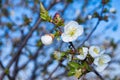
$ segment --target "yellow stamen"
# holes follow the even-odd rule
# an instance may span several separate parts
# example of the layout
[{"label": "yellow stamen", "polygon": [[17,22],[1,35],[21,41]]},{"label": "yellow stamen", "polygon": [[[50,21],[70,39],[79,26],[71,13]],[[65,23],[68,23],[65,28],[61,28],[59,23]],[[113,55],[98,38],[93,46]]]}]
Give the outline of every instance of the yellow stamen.
[{"label": "yellow stamen", "polygon": [[76,28],[74,28],[69,31],[69,35],[72,36],[75,34],[76,30]]},{"label": "yellow stamen", "polygon": [[99,52],[100,51],[96,48],[94,48],[93,50],[97,55]]},{"label": "yellow stamen", "polygon": [[100,65],[103,65],[104,64],[104,60],[100,58],[98,62],[99,62]]}]

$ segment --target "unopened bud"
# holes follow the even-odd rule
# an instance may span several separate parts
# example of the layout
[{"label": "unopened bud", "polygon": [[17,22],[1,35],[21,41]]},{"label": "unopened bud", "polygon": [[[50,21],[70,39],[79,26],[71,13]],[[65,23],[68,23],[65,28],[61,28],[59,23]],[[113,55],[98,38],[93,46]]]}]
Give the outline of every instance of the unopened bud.
[{"label": "unopened bud", "polygon": [[54,35],[52,34],[46,34],[42,36],[41,39],[41,40],[44,45],[48,45],[52,44],[54,37]]}]

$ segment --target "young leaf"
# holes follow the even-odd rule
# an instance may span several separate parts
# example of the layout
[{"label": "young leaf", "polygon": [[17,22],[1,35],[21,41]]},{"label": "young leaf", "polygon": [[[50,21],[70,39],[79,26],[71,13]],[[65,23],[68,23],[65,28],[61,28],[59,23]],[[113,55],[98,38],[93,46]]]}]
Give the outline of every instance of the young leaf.
[{"label": "young leaf", "polygon": [[44,7],[41,2],[40,5],[40,16],[42,20],[46,21],[51,22],[52,20],[48,13],[48,12]]},{"label": "young leaf", "polygon": [[69,66],[76,69],[79,68],[80,65],[78,63],[74,62],[69,62],[68,65]]},{"label": "young leaf", "polygon": [[75,73],[75,69],[70,69],[69,73],[68,71],[68,76],[73,76]]}]

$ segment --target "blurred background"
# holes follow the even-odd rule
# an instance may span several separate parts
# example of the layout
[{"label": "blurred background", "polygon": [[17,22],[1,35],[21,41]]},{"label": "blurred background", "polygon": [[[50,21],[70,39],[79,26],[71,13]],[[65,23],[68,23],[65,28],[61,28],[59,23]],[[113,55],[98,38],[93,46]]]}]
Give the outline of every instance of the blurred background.
[{"label": "blurred background", "polygon": [[[68,44],[61,41],[61,38],[54,40],[53,44],[52,44],[48,46],[44,46],[40,41],[41,36],[47,33],[53,33],[54,31],[53,32],[54,25],[48,22],[41,21],[39,20],[40,16],[40,2],[42,2],[45,8],[49,11],[49,15],[53,17],[54,17],[55,13],[59,13],[64,20],[65,23],[69,22],[67,21],[75,20],[79,22],[79,24],[83,25],[84,29],[84,34],[78,39],[74,42],[73,43],[77,48],[94,27],[98,19],[94,17],[96,13],[100,15],[101,7],[101,0],[0,0],[0,79],[7,80],[48,80],[50,79],[46,79],[51,75],[51,79],[50,80],[76,80],[78,79],[73,79],[73,77],[69,77],[67,76],[67,72],[65,67],[68,61],[64,60],[57,70],[53,73],[52,73],[58,64],[58,61],[53,58],[51,56],[55,50],[60,50],[64,51],[68,49]],[[112,61],[109,64],[109,65],[104,71],[100,73],[104,78],[106,80],[120,80],[120,26],[120,11],[119,7],[120,3],[120,0],[108,0],[108,2],[105,6],[104,18],[97,27],[97,28],[88,41],[86,41],[84,45],[87,46],[96,45],[101,47],[105,49],[106,53],[104,54],[108,54],[112,57]],[[99,80],[99,78],[92,72],[90,72],[85,75],[84,79],[80,79],[83,80]]]}]

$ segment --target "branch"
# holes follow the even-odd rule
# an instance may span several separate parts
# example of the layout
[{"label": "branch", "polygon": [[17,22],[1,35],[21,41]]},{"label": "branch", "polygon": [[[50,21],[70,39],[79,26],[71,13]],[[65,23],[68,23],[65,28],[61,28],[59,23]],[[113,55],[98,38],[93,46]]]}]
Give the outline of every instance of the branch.
[{"label": "branch", "polygon": [[[15,60],[16,62],[16,60],[19,56],[20,55],[22,50],[31,36],[32,36],[32,33],[37,29],[39,24],[41,21],[41,20],[42,19],[38,18],[36,23],[34,25],[34,27],[33,27],[25,38],[23,42],[18,50],[18,54],[17,52],[10,61],[6,68],[7,69],[9,69],[13,63]],[[6,73],[4,72],[6,71],[4,71],[1,76],[1,80],[3,79]],[[55,1],[48,9],[48,10],[53,6],[55,5]]]},{"label": "branch", "polygon": [[91,67],[93,72],[102,80],[104,80],[104,78],[92,67]]},{"label": "branch", "polygon": [[80,45],[81,48],[88,39],[89,39],[96,29],[100,22],[100,20],[98,20],[95,26],[90,33],[85,39],[84,41],[83,39],[83,41]]},{"label": "branch", "polygon": [[[19,56],[20,55],[22,50],[31,36],[33,32],[37,29],[39,24],[41,20],[40,17],[34,26],[30,31],[26,37],[25,38],[23,42],[18,50],[18,54],[17,52],[10,61],[6,68],[7,69],[9,69],[13,63],[15,60],[16,62],[16,60]],[[3,79],[5,75],[5,71],[4,71],[1,76],[2,80]]]},{"label": "branch", "polygon": [[60,64],[60,61],[59,63],[55,69],[54,69],[46,80],[51,80],[51,78],[54,72],[59,68]]},{"label": "branch", "polygon": [[95,26],[89,34],[85,39],[84,41],[83,39],[83,41],[80,45],[81,48],[84,44],[91,36],[97,28],[101,20],[103,12],[104,6],[105,5],[102,6],[102,10],[100,16],[99,18],[98,16],[98,20]]},{"label": "branch", "polygon": [[[0,60],[0,65],[2,69],[6,69],[5,68]],[[12,78],[8,73],[7,75],[10,80],[12,80]],[[2,77],[0,77],[0,80],[2,80]]]}]

